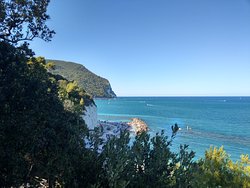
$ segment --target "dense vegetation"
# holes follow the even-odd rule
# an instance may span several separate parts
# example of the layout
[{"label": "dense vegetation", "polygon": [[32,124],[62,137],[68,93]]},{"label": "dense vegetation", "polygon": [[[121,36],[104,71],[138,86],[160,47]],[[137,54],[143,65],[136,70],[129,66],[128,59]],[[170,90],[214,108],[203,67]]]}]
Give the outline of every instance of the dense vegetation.
[{"label": "dense vegetation", "polygon": [[[93,131],[89,131],[80,116],[85,105],[93,102],[90,96],[73,81],[69,81],[58,75],[52,75],[46,71],[54,68],[53,64],[45,63],[44,58],[34,58],[33,53],[28,47],[27,43],[23,44],[17,43],[25,39],[21,30],[24,23],[33,25],[40,24],[39,27],[25,28],[32,31],[27,39],[39,37],[49,41],[52,36],[45,24],[48,17],[45,13],[49,0],[26,0],[6,1],[0,0],[0,19],[1,25],[7,28],[0,27],[0,187],[7,187],[123,187],[250,187],[250,161],[247,155],[242,155],[240,161],[232,162],[223,149],[211,148],[206,153],[204,159],[193,161],[194,152],[188,150],[188,146],[181,145],[178,153],[171,152],[170,148],[178,130],[178,125],[172,126],[172,133],[170,137],[165,136],[164,132],[158,133],[152,138],[144,132],[136,136],[132,143],[128,132],[122,132],[120,136],[110,138],[106,144],[100,138],[102,131],[97,129]],[[101,153],[99,145],[103,145]],[[13,23],[9,24],[12,19]]]},{"label": "dense vegetation", "polygon": [[86,92],[93,96],[94,97],[100,97],[109,98],[114,97],[116,96],[112,89],[108,80],[96,75],[90,71],[82,65],[70,62],[61,61],[55,60],[48,60],[46,61],[51,62],[55,64],[55,68],[50,70],[51,73],[56,74],[62,75],[64,77],[69,80],[75,80],[79,85],[81,87],[86,90]]},{"label": "dense vegetation", "polygon": [[0,127],[0,184],[7,187],[14,186],[19,186],[23,183],[39,181],[39,177],[44,177],[51,182],[55,181],[55,177],[59,176],[61,172],[66,169],[71,160],[68,154],[75,150],[76,147],[81,147],[81,142],[80,137],[85,126],[78,114],[64,110],[63,104],[57,96],[58,92],[57,86],[50,78],[42,64],[33,59],[28,61],[22,49],[16,48],[4,42],[0,42],[0,104],[1,102],[0,111],[1,116]]}]

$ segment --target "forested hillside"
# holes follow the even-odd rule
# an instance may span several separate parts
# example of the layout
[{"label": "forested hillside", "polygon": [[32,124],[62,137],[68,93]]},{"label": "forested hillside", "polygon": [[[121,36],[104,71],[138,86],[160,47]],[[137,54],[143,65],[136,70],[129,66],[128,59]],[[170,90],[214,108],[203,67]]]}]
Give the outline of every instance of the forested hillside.
[{"label": "forested hillside", "polygon": [[47,60],[47,62],[52,62],[55,64],[55,68],[50,70],[50,72],[54,74],[58,74],[64,77],[69,80],[75,80],[78,84],[81,87],[88,93],[94,97],[100,97],[109,98],[116,97],[115,93],[114,93],[108,80],[97,75],[88,70],[87,68],[80,64],[70,62],[55,60]]}]

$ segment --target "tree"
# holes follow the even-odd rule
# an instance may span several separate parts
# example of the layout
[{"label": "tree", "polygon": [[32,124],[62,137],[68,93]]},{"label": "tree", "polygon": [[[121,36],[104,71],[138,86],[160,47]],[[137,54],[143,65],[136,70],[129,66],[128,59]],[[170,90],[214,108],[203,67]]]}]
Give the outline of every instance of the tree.
[{"label": "tree", "polygon": [[[58,96],[58,83],[56,77],[52,77],[47,72],[45,68],[52,68],[52,66],[45,66],[45,58],[33,58],[34,53],[28,47],[27,43],[22,44],[19,42],[32,40],[37,37],[49,42],[54,32],[47,27],[45,23],[50,17],[45,13],[50,0],[0,0],[0,105],[0,185],[4,187],[16,187],[28,185],[35,188],[42,181],[47,182],[48,186],[53,187],[57,182],[62,185],[69,180],[73,179],[70,175],[76,165],[70,160],[73,158],[82,158],[84,145],[83,138],[85,137],[84,132],[85,125],[79,114],[65,110],[62,102]],[[73,96],[82,97],[76,100],[79,104],[83,96],[75,92]]]},{"label": "tree", "polygon": [[222,147],[218,148],[214,147],[210,147],[210,149],[205,152],[205,157],[199,161],[199,168],[194,174],[195,177],[193,183],[193,187],[226,187],[230,188],[239,187],[243,187],[245,188],[250,187],[250,161],[247,155],[242,155],[240,160],[235,162],[232,161],[229,156]]},{"label": "tree", "polygon": [[40,38],[46,41],[50,41],[55,33],[54,31],[49,29],[49,27],[44,23],[51,17],[46,13],[48,4],[49,4],[50,0],[0,0],[0,41],[4,41],[9,43],[16,44],[21,41],[30,41],[36,38]]},{"label": "tree", "polygon": [[[123,132],[117,137],[111,137],[104,146],[103,151],[100,155],[98,160],[103,169],[99,169],[96,173],[100,173],[99,176],[101,178],[96,179],[96,186],[100,185],[102,187],[190,187],[190,184],[194,177],[192,174],[196,167],[196,162],[193,161],[194,153],[187,150],[187,146],[180,146],[180,154],[172,152],[170,149],[171,144],[178,129],[172,129],[173,133],[170,139],[166,136],[164,132],[158,133],[150,139],[150,135],[148,133],[144,132],[136,136],[133,143],[130,142],[130,138],[128,132]],[[179,127],[176,125],[172,127]]]},{"label": "tree", "polygon": [[50,185],[54,185],[56,181],[61,183],[65,181],[64,177],[70,169],[71,164],[71,158],[74,153],[73,151],[79,152],[79,148],[83,148],[83,139],[84,135],[83,130],[85,126],[78,114],[64,110],[63,104],[58,95],[58,85],[52,80],[44,67],[44,59],[40,58],[36,59],[33,58],[28,61],[25,55],[13,46],[4,42],[0,42],[0,115],[0,186],[13,187],[28,183],[34,186],[36,185],[37,177],[47,180]]}]

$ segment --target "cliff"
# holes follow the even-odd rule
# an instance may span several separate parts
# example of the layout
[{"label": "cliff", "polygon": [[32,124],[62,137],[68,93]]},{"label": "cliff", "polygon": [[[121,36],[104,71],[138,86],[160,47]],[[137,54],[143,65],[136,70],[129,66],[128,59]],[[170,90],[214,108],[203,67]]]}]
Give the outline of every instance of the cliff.
[{"label": "cliff", "polygon": [[49,71],[53,74],[57,74],[62,76],[69,80],[75,80],[78,84],[81,87],[89,94],[94,97],[108,98],[112,98],[117,96],[116,95],[112,89],[110,84],[108,80],[97,75],[90,71],[85,67],[83,65],[71,62],[62,61],[58,60],[45,60],[48,62],[53,62],[55,66],[54,65],[54,69],[50,69]]},{"label": "cliff", "polygon": [[97,114],[97,108],[95,104],[94,103],[88,106],[85,106],[85,108],[84,113],[82,117],[85,122],[85,123],[89,129],[94,129],[95,125],[96,127],[98,123]]}]

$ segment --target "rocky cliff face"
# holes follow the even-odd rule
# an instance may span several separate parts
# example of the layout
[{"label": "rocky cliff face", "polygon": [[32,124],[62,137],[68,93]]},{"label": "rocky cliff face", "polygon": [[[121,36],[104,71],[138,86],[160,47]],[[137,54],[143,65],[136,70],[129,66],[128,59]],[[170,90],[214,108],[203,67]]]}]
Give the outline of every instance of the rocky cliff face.
[{"label": "rocky cliff face", "polygon": [[108,80],[97,75],[90,71],[85,67],[83,65],[71,62],[62,61],[56,60],[47,60],[47,62],[51,62],[55,65],[54,69],[49,70],[53,74],[57,74],[62,76],[68,80],[75,80],[78,84],[81,87],[89,94],[93,97],[108,98],[112,98],[116,97],[116,95],[112,89],[110,84]]},{"label": "rocky cliff face", "polygon": [[95,125],[96,127],[98,123],[97,114],[97,108],[95,104],[92,104],[88,106],[85,106],[85,110],[83,115],[82,117],[89,129],[94,129]]},{"label": "rocky cliff face", "polygon": [[116,95],[112,89],[110,84],[108,84],[104,91],[105,91],[105,96],[110,96],[110,98],[115,98],[116,96]]}]

